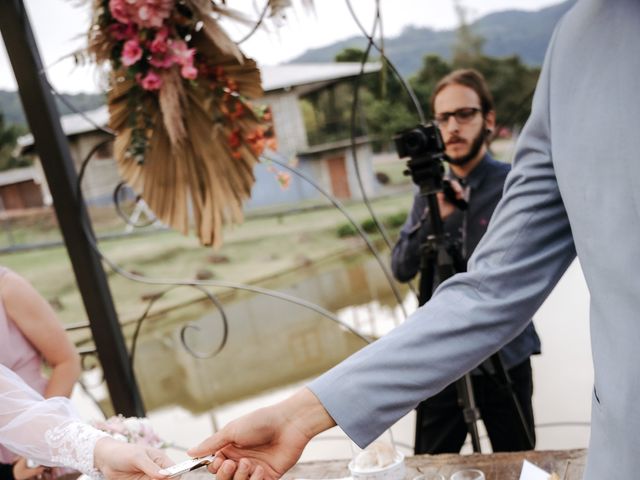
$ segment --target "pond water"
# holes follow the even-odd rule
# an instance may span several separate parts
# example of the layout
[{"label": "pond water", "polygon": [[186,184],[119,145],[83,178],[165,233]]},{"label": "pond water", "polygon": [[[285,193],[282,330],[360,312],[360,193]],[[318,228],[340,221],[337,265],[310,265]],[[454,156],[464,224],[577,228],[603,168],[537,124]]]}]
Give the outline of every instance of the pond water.
[{"label": "pond water", "polygon": [[[189,308],[187,312],[154,320],[145,325],[137,346],[135,369],[142,395],[153,426],[162,438],[179,446],[192,446],[235,417],[283,398],[302,386],[306,380],[319,374],[363,346],[364,342],[339,324],[305,308],[261,295],[235,294],[224,302],[229,328],[227,345],[217,356],[200,360],[186,351],[179,338],[185,317],[193,327],[184,334],[187,345],[199,352],[215,351],[223,332],[220,313],[205,301]],[[539,449],[587,447],[589,433],[590,393],[593,375],[589,350],[588,295],[580,268],[576,261],[534,318],[543,343],[543,354],[533,358],[535,385],[534,401]],[[307,300],[335,313],[341,322],[367,335],[380,336],[401,322],[404,317],[377,263],[369,255],[305,268],[293,275],[284,276],[264,286]],[[352,457],[354,447],[337,427],[317,437],[304,453],[303,460]],[[410,413],[392,428],[394,441],[409,454],[413,442],[414,414]],[[99,412],[82,391],[77,389],[73,396],[85,418],[99,418]],[[404,308],[411,313],[418,306],[413,294],[404,287],[402,291]],[[98,400],[105,401],[106,391],[102,384],[90,390]],[[172,455],[179,459],[185,455],[176,449]],[[490,451],[487,441],[482,451]]]}]

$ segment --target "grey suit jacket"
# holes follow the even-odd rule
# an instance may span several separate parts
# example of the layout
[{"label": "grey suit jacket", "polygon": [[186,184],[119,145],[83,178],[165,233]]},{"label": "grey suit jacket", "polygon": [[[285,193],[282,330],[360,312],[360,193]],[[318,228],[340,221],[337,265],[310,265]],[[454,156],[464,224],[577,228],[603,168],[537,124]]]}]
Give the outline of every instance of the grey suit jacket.
[{"label": "grey suit jacket", "polygon": [[369,443],[424,398],[433,395],[515,337],[523,329],[569,265],[577,252],[591,295],[591,321],[595,382],[593,397],[591,437],[585,478],[589,480],[640,478],[640,0],[579,0],[558,26],[549,47],[528,122],[520,137],[513,169],[505,185],[505,193],[492,218],[490,226],[470,261],[470,272],[457,275],[439,287],[432,300],[391,333],[362,350],[309,385],[337,423],[361,446]]}]

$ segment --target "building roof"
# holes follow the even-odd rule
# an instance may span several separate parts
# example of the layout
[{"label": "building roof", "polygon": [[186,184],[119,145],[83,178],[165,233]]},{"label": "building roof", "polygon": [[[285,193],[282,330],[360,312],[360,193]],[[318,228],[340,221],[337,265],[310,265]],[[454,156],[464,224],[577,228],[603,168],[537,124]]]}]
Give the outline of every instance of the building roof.
[{"label": "building roof", "polygon": [[[313,90],[336,81],[357,76],[362,68],[360,63],[340,62],[342,63],[323,63],[293,64],[261,67],[262,81],[265,93],[305,87],[305,91]],[[67,137],[97,130],[101,127],[107,127],[109,117],[107,106],[103,106],[97,109],[79,114],[72,114],[61,116],[61,122],[63,131]],[[18,145],[22,150],[33,145],[33,138],[31,133],[18,138]],[[365,63],[364,74],[379,71],[382,66],[378,63]]]},{"label": "building roof", "polygon": [[[67,137],[98,130],[107,126],[109,118],[108,109],[106,105],[97,109],[80,113],[65,115],[60,118],[63,131]],[[32,146],[34,141],[31,133],[18,138],[17,144],[23,151],[28,147]]]},{"label": "building roof", "polygon": [[40,179],[37,170],[33,167],[24,167],[22,168],[17,168],[4,171],[0,172],[0,186],[12,185],[18,183],[29,181],[36,181],[37,184]]},{"label": "building roof", "polygon": [[[357,76],[360,72],[362,67],[360,63],[343,62],[337,63],[310,63],[292,64],[273,66],[261,66],[263,88],[266,93],[276,90],[287,89],[294,87],[330,81],[334,81]],[[380,63],[366,63],[364,67],[364,73],[370,73],[378,71],[382,68]]]},{"label": "building roof", "polygon": [[350,149],[354,144],[358,146],[371,143],[371,139],[367,136],[361,136],[353,139],[353,140],[349,138],[311,146],[297,152],[299,156],[311,156],[336,150],[341,150]]}]

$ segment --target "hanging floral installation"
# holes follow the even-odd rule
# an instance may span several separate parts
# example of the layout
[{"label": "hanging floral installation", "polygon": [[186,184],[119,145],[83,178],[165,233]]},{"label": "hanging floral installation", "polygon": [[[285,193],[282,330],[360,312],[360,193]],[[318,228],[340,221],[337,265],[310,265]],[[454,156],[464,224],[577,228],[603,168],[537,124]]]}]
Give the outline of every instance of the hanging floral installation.
[{"label": "hanging floral installation", "polygon": [[[107,94],[111,128],[117,133],[114,154],[122,177],[145,201],[161,221],[187,235],[192,220],[201,244],[220,246],[222,224],[242,221],[242,202],[249,197],[254,180],[253,168],[264,148],[277,149],[270,109],[253,105],[248,100],[262,97],[260,73],[254,61],[246,57],[220,26],[217,19],[221,14],[234,15],[225,5],[208,0],[94,0],[92,25],[89,36],[89,51],[97,62],[110,65],[110,88]],[[288,2],[273,0],[267,4],[275,16]]]}]

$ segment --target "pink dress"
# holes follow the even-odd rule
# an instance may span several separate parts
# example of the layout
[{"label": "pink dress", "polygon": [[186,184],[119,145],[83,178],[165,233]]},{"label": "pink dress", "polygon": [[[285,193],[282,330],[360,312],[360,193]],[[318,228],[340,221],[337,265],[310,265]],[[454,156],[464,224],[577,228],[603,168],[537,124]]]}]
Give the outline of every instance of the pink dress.
[{"label": "pink dress", "polygon": [[[43,361],[40,354],[8,316],[0,298],[0,364],[4,365],[20,376],[26,383],[39,393],[43,395],[48,380],[42,376]],[[12,463],[17,456],[0,445],[0,463]],[[8,272],[7,268],[0,267],[0,278]]]}]

